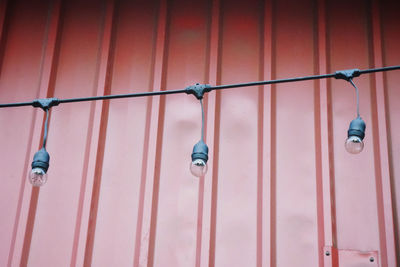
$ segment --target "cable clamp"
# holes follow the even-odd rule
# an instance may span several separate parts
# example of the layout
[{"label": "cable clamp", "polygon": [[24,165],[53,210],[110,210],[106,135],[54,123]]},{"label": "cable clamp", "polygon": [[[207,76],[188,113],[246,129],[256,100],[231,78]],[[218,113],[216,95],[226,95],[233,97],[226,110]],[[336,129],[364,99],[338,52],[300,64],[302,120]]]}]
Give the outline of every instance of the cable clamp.
[{"label": "cable clamp", "polygon": [[201,84],[197,83],[194,85],[190,86],[186,88],[185,87],[186,93],[187,94],[192,94],[199,100],[201,100],[203,97],[204,93],[212,91],[211,90],[211,86],[207,84]]},{"label": "cable clamp", "polygon": [[342,79],[348,81],[349,81],[355,77],[359,77],[361,74],[360,70],[358,69],[348,69],[350,70],[346,70],[336,71],[335,74],[335,79]]},{"label": "cable clamp", "polygon": [[59,104],[59,99],[55,98],[47,98],[45,99],[35,99],[32,104],[33,107],[38,107],[44,109],[42,110],[47,110],[54,106],[60,105]]}]

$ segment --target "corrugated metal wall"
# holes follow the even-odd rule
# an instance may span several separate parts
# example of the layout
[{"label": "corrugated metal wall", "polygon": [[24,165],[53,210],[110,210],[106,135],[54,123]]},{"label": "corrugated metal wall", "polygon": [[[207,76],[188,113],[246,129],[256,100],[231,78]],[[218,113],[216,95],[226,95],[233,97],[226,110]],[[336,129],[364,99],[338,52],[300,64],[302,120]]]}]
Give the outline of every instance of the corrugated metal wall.
[{"label": "corrugated metal wall", "polygon": [[[355,81],[360,89],[361,114],[368,125],[364,151],[358,155],[350,155],[343,149],[348,124],[355,116],[355,95],[351,85],[339,80],[322,80],[211,92],[206,97],[206,137],[210,150],[209,172],[204,179],[196,179],[189,173],[190,152],[200,136],[200,107],[195,97],[183,95],[60,105],[52,109],[47,147],[51,157],[48,183],[40,189],[33,188],[26,179],[33,155],[39,147],[42,134],[43,112],[29,107],[0,109],[1,192],[0,197],[0,266],[279,266],[395,266],[399,262],[400,166],[400,71],[362,76]],[[0,103],[15,102],[48,97],[65,98],[183,88],[194,83],[222,84],[330,73],[336,70],[358,67],[362,69],[400,64],[400,1],[255,0],[239,1],[218,0],[128,1],[2,1],[0,5]]]}]

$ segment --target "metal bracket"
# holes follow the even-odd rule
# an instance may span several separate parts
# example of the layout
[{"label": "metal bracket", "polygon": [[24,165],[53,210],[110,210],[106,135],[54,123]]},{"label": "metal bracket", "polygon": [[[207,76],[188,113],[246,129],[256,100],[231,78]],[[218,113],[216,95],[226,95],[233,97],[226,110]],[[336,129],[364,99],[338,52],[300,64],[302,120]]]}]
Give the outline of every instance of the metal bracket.
[{"label": "metal bracket", "polygon": [[197,83],[194,85],[190,86],[185,89],[186,90],[186,94],[192,94],[199,100],[201,100],[203,97],[204,93],[212,91],[211,90],[211,86],[207,84],[201,84]]},{"label": "metal bracket", "polygon": [[380,265],[379,261],[379,256],[378,251],[364,251],[348,249],[338,249],[334,247],[330,246],[325,246],[323,251],[324,255],[324,266],[339,266],[338,264],[340,261],[340,266],[347,266],[351,267],[362,266],[379,267]]},{"label": "metal bracket", "polygon": [[60,105],[59,104],[59,99],[55,98],[48,98],[44,99],[38,99],[34,100],[32,106],[34,107],[38,107],[44,109],[42,110],[47,110],[54,106]]},{"label": "metal bracket", "polygon": [[361,74],[360,70],[358,69],[349,69],[351,70],[346,70],[336,71],[334,77],[337,79],[342,79],[348,81],[355,77],[359,77]]}]

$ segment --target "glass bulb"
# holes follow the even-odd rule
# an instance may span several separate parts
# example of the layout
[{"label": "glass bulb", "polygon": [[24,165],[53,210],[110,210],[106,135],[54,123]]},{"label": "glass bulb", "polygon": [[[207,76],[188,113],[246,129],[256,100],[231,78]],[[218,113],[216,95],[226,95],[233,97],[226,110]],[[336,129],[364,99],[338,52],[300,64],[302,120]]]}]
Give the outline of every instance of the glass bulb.
[{"label": "glass bulb", "polygon": [[363,149],[364,148],[364,144],[361,138],[357,136],[351,136],[346,140],[345,145],[345,147],[348,152],[352,154],[356,154],[360,153]]},{"label": "glass bulb", "polygon": [[195,160],[191,162],[190,166],[190,170],[193,175],[197,177],[201,177],[205,175],[207,171],[208,167],[205,161],[201,159],[195,159]]},{"label": "glass bulb", "polygon": [[41,186],[45,184],[47,180],[48,176],[46,172],[43,169],[39,168],[33,168],[29,176],[29,180],[32,185],[35,186]]}]

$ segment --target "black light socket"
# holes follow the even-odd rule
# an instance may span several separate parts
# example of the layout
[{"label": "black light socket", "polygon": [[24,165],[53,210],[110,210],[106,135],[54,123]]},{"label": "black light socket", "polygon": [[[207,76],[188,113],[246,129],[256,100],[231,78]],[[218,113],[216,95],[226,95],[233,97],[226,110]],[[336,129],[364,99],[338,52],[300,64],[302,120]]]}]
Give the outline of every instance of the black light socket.
[{"label": "black light socket", "polygon": [[348,69],[350,70],[346,70],[336,71],[335,74],[335,79],[342,79],[348,81],[349,81],[355,77],[359,77],[361,74],[360,70],[358,69]]},{"label": "black light socket", "polygon": [[49,167],[49,164],[50,158],[49,154],[45,149],[44,147],[34,154],[32,165],[32,169],[36,168],[40,168],[44,170],[44,171],[46,174]]},{"label": "black light socket", "polygon": [[43,109],[44,110],[50,109],[51,107],[59,105],[59,99],[55,98],[48,98],[44,99],[35,99],[32,104],[33,107],[39,107]]},{"label": "black light socket", "polygon": [[201,139],[199,142],[194,145],[193,150],[191,157],[192,157],[192,161],[194,161],[197,159],[203,159],[206,164],[208,160],[208,147]]},{"label": "black light socket", "polygon": [[351,121],[348,132],[348,137],[352,136],[356,136],[363,140],[365,136],[365,132],[366,126],[365,122],[360,118],[362,117],[357,117],[357,118]]},{"label": "black light socket", "polygon": [[210,92],[211,90],[211,86],[207,84],[201,84],[197,83],[194,85],[190,86],[185,89],[186,90],[186,94],[192,94],[199,100],[203,99],[203,95],[207,92]]}]

